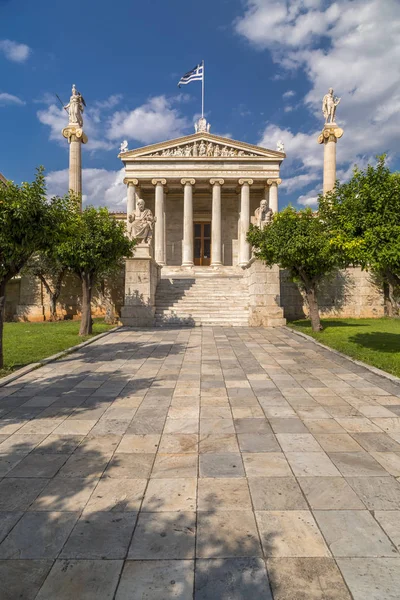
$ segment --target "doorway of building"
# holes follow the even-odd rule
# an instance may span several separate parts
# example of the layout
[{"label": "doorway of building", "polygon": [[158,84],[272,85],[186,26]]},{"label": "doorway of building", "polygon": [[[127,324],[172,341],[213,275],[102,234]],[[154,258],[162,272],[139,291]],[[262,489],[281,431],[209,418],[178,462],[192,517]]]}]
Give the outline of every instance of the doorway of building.
[{"label": "doorway of building", "polygon": [[194,265],[199,266],[209,266],[211,262],[211,222],[194,222]]}]

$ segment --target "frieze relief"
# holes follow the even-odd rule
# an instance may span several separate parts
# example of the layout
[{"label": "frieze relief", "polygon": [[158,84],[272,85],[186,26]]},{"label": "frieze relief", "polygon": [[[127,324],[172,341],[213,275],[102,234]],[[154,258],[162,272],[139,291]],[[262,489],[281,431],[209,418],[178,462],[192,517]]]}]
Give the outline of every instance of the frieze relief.
[{"label": "frieze relief", "polygon": [[222,144],[218,144],[211,142],[205,143],[202,139],[202,141],[178,146],[173,148],[167,148],[151,154],[145,155],[148,157],[213,157],[217,158],[222,157],[259,157],[260,155],[252,153]]}]

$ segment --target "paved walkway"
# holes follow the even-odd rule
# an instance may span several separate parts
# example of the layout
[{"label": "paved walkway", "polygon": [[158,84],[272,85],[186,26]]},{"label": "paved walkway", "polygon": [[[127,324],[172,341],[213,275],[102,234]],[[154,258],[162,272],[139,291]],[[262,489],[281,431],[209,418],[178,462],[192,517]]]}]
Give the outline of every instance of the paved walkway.
[{"label": "paved walkway", "polygon": [[241,599],[310,600],[383,600],[400,598],[400,439],[400,387],[283,329],[216,328],[157,330],[119,330],[75,354],[28,375],[0,390],[0,600],[49,600],[237,600]]}]

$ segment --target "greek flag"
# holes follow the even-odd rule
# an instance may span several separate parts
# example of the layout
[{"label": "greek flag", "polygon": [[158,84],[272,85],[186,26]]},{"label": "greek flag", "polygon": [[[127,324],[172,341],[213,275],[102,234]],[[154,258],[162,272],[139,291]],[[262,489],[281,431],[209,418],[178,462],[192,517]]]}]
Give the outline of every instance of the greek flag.
[{"label": "greek flag", "polygon": [[203,81],[204,68],[204,64],[199,64],[183,76],[182,76],[180,80],[179,79],[178,87],[181,87],[181,85],[185,85],[193,81]]}]

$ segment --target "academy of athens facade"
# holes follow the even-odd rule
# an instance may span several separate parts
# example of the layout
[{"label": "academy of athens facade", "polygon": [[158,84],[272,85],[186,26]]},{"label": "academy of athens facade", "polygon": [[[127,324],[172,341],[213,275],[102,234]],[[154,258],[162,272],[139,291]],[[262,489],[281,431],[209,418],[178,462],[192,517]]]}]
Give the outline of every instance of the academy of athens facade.
[{"label": "academy of athens facade", "polygon": [[154,258],[159,265],[191,267],[195,265],[212,267],[246,265],[251,257],[251,249],[245,237],[253,215],[261,200],[266,197],[273,212],[278,212],[278,186],[281,182],[280,175],[280,166],[285,156],[284,152],[273,151],[203,132],[199,132],[192,135],[119,154],[125,166],[125,182],[127,186],[127,215],[133,212],[138,198],[142,198],[156,217],[153,234]]},{"label": "academy of athens facade", "polygon": [[[130,150],[122,147],[119,157],[124,166],[124,181],[127,192],[126,213],[114,214],[115,218],[127,220],[127,235],[140,238],[133,257],[126,260],[125,269],[109,286],[94,295],[93,315],[111,314],[118,322],[128,326],[209,325],[279,326],[289,319],[304,318],[309,312],[298,288],[278,266],[267,268],[252,256],[252,250],[246,238],[250,223],[266,227],[271,216],[279,211],[278,194],[282,180],[280,170],[286,156],[280,143],[276,151],[212,134],[205,118],[197,121],[194,134]],[[379,317],[384,315],[383,293],[372,282],[367,272],[354,268],[341,272],[320,291],[319,302],[322,316],[353,317]],[[10,282],[7,292],[6,315],[7,320],[43,321],[49,317],[49,302],[43,284],[36,278],[22,274]],[[82,190],[82,169],[81,146],[89,142],[83,130],[82,120],[64,127],[62,134],[68,141],[70,149],[69,186],[79,194]],[[336,142],[344,133],[335,123],[326,123],[318,139],[324,150],[324,192],[333,188],[336,176]],[[80,318],[80,283],[71,276],[65,283],[58,307],[60,316],[67,318]],[[70,105],[80,101],[80,96],[74,85]]]}]

